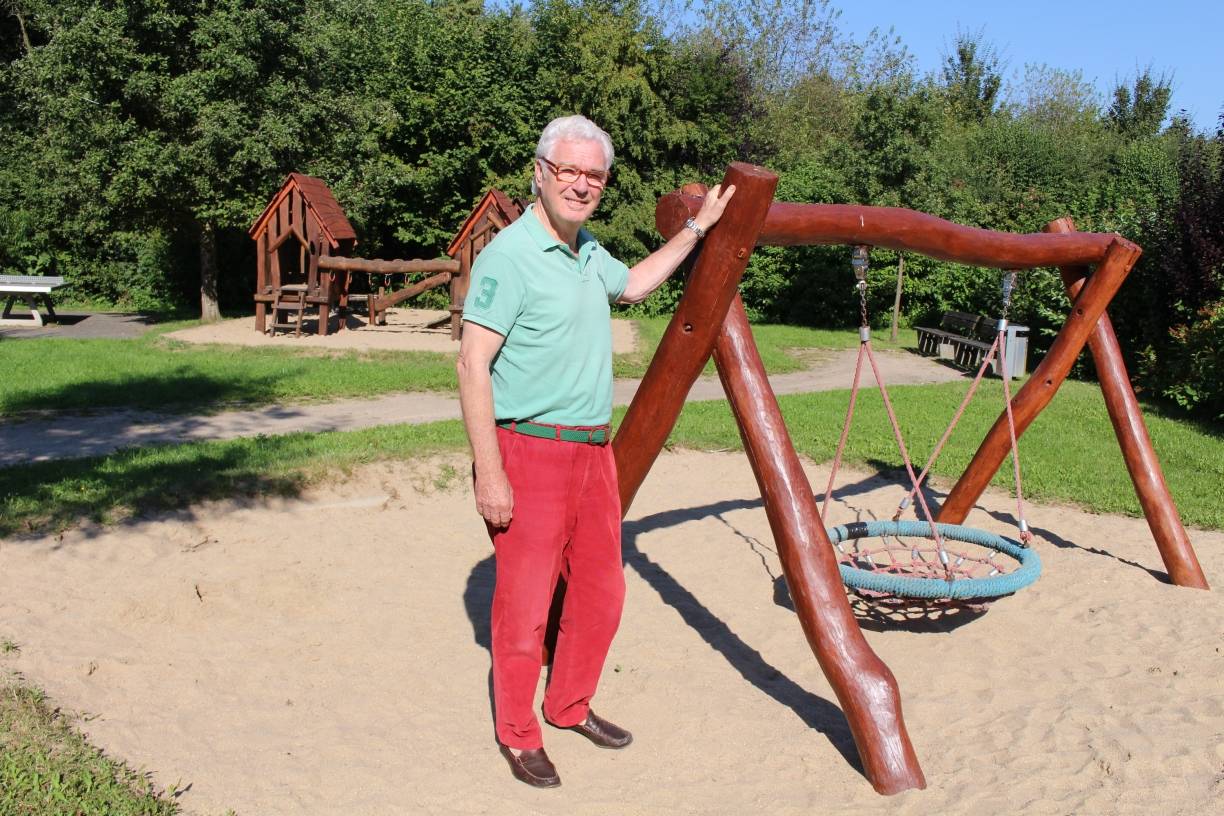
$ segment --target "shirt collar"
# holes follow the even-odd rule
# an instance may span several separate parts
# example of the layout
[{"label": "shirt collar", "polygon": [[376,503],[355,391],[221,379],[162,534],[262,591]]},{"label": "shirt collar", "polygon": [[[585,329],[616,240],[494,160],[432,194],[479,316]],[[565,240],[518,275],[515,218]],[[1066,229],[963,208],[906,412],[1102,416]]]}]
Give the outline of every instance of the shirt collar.
[{"label": "shirt collar", "polygon": [[[541,221],[535,210],[538,202],[533,202],[527,208],[530,214],[527,225],[527,230],[540,249],[545,251],[556,248],[569,253],[569,247],[562,241],[550,234]],[[599,244],[593,235],[583,227],[580,227],[577,237],[578,254],[579,258],[589,257],[590,252]],[[525,211],[524,216],[529,214]]]}]

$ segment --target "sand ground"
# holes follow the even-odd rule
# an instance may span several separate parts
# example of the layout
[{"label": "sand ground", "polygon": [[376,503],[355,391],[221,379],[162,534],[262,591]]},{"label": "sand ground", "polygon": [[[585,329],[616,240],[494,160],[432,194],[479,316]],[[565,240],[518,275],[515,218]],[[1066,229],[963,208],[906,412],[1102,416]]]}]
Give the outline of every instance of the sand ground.
[{"label": "sand ground", "polygon": [[[86,713],[85,733],[107,752],[152,771],[158,784],[188,786],[180,801],[189,813],[288,814],[984,814],[1214,814],[1224,799],[1224,605],[1221,594],[1170,587],[1144,521],[1056,507],[1029,508],[1045,573],[1035,585],[978,613],[896,623],[859,607],[868,640],[899,678],[906,720],[930,787],[889,798],[878,797],[861,774],[845,722],[785,599],[781,572],[752,472],[741,454],[680,452],[662,455],[626,518],[624,547],[628,592],[626,615],[605,671],[596,709],[635,730],[636,743],[624,752],[599,751],[574,734],[548,730],[545,740],[565,782],[559,790],[537,791],[513,781],[494,745],[488,687],[488,605],[495,573],[490,551],[459,458],[373,466],[295,500],[212,504],[102,530],[0,542],[0,629],[22,645],[0,664],[44,688],[60,705]],[[879,478],[852,472],[844,477],[831,522],[890,515],[899,491]],[[1191,531],[1210,582],[1224,581],[1224,533]],[[1007,533],[1015,502],[989,493],[969,523]],[[823,486],[824,470],[812,467],[812,484]]]},{"label": "sand ground", "polygon": [[[217,343],[266,347],[270,346],[321,349],[366,349],[399,350],[407,349],[454,353],[459,343],[451,339],[449,323],[441,326],[436,325],[450,314],[443,310],[395,308],[387,311],[386,325],[369,325],[362,315],[348,315],[344,330],[336,330],[338,323],[334,318],[331,331],[326,337],[315,334],[318,317],[304,321],[304,335],[298,336],[282,331],[272,336],[256,332],[253,317],[233,318],[170,333],[170,337],[192,343]],[[633,321],[613,320],[613,349],[617,354],[634,351],[636,339]]]},{"label": "sand ground", "polygon": [[[623,527],[628,603],[595,703],[598,712],[635,730],[636,743],[624,752],[599,751],[575,735],[546,729],[547,745],[565,781],[559,790],[536,791],[514,781],[494,745],[489,692],[489,603],[495,574],[491,552],[459,457],[370,466],[295,499],[203,503],[183,512],[51,536],[0,540],[0,633],[22,647],[0,658],[0,672],[18,672],[65,708],[83,713],[83,729],[96,745],[184,791],[179,800],[190,814],[519,814],[947,814],[1217,814],[1224,791],[1224,595],[1170,586],[1143,519],[1092,515],[1066,506],[1029,508],[1045,573],[1036,584],[977,613],[897,616],[855,601],[867,639],[899,679],[908,727],[929,787],[884,799],[863,778],[845,720],[791,610],[757,486],[743,454],[680,451],[661,455]],[[891,516],[901,490],[877,477],[852,470],[842,476],[830,522]],[[199,341],[307,344],[324,338],[260,338],[247,320],[194,330]],[[1190,531],[1210,583],[1224,584],[1224,532]],[[1009,534],[1014,500],[989,492],[968,522]],[[846,361],[836,355],[792,388],[846,387]],[[899,354],[889,378],[959,376],[920,368],[930,362]],[[405,328],[388,347],[427,347],[424,334]],[[330,345],[374,341],[361,329],[331,336]],[[812,484],[823,489],[827,471],[809,466]]]}]

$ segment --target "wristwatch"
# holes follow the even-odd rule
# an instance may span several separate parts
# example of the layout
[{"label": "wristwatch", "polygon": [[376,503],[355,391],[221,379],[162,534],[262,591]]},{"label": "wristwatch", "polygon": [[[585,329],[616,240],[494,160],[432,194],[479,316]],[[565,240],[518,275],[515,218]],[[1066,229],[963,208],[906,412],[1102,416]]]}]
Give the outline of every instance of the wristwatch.
[{"label": "wristwatch", "polygon": [[690,217],[684,222],[684,227],[693,231],[699,240],[706,236],[706,231],[697,225],[694,217]]}]

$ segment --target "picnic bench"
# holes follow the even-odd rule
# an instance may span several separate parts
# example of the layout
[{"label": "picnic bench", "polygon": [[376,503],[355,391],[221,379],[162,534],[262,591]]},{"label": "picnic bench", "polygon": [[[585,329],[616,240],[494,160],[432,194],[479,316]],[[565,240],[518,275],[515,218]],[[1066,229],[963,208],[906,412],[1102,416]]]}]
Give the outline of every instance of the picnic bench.
[{"label": "picnic bench", "polygon": [[[0,275],[0,297],[7,298],[0,319],[0,325],[31,325],[40,327],[44,325],[44,319],[38,308],[40,300],[51,320],[56,318],[50,295],[53,289],[64,284],[64,278],[55,276],[24,276]],[[28,306],[30,313],[28,318],[12,317],[12,308],[18,298],[23,299]]]},{"label": "picnic bench", "polygon": [[[915,326],[918,339],[918,349],[920,353],[951,360],[958,366],[973,369],[978,367],[993,343],[998,331],[998,319],[956,311],[943,312],[938,328]],[[1009,323],[1007,327],[1005,352],[1007,358],[1009,379],[1022,375],[1026,368],[1028,327]],[[997,377],[1002,374],[997,355],[992,364],[993,371]]]}]

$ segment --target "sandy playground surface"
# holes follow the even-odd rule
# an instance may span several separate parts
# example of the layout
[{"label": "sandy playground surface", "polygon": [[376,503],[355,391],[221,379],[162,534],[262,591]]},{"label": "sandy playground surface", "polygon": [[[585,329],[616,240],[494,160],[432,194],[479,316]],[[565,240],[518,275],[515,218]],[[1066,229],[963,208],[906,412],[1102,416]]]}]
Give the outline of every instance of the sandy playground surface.
[{"label": "sandy playground surface", "polygon": [[[627,608],[594,706],[636,733],[635,745],[622,752],[600,751],[574,734],[546,729],[547,746],[564,779],[561,789],[539,792],[513,780],[494,743],[489,697],[488,611],[494,564],[459,458],[373,466],[293,500],[217,503],[103,530],[79,529],[58,537],[0,540],[0,633],[21,643],[21,651],[0,657],[0,671],[18,671],[65,708],[85,712],[84,731],[104,751],[151,771],[158,784],[187,787],[180,800],[188,813],[289,814],[992,814],[1219,814],[1224,787],[1224,533],[1191,531],[1213,593],[1165,584],[1158,554],[1142,519],[1092,515],[1065,507],[1032,507],[1030,520],[1046,573],[1035,585],[978,613],[899,624],[859,608],[868,640],[899,678],[907,724],[928,781],[927,790],[880,798],[862,776],[844,719],[785,599],[781,572],[754,479],[742,453],[674,452],[662,454],[625,521]],[[843,480],[832,522],[890,516],[899,489],[877,477],[851,472]],[[989,493],[969,523],[1007,534],[1014,501]],[[812,483],[822,490],[826,471],[811,467]]]},{"label": "sandy playground surface", "polygon": [[[636,743],[624,752],[599,751],[574,734],[546,729],[547,746],[565,781],[560,790],[536,791],[514,781],[495,747],[490,710],[488,609],[495,569],[460,457],[371,466],[295,499],[204,504],[180,513],[48,537],[0,540],[0,635],[19,642],[21,651],[0,656],[0,672],[19,672],[64,708],[84,714],[82,727],[96,745],[184,791],[179,800],[188,814],[292,814],[949,814],[1216,814],[1224,795],[1224,594],[1170,587],[1144,521],[1036,506],[1029,515],[1046,572],[1037,584],[980,612],[892,621],[860,602],[857,609],[869,641],[900,680],[907,724],[928,780],[927,790],[879,798],[862,775],[846,723],[791,611],[756,484],[743,454],[678,452],[661,456],[625,521],[627,608],[595,705],[598,711],[635,731]],[[394,309],[388,325],[319,337],[261,336],[247,317],[174,334],[192,342],[455,351],[447,330],[426,326],[443,313]],[[900,490],[876,476],[845,473],[831,522],[890,516]],[[1224,533],[1191,531],[1210,583],[1224,587]],[[1003,494],[988,494],[969,523],[1008,535],[1015,503]],[[940,378],[915,359],[898,359],[895,377]],[[631,323],[614,321],[617,351],[633,349]],[[803,374],[793,390],[809,390],[821,376],[849,380],[837,370]],[[813,486],[822,490],[828,472],[810,467]]]},{"label": "sandy playground surface", "polygon": [[[388,310],[386,326],[370,326],[363,315],[348,316],[345,330],[336,330],[338,323],[333,316],[330,334],[325,337],[314,334],[318,317],[305,320],[302,337],[295,337],[292,332],[279,331],[276,335],[265,335],[256,331],[253,317],[234,318],[170,333],[169,337],[189,342],[298,348],[340,349],[415,350],[457,353],[458,343],[451,339],[449,323],[443,326],[430,325],[448,317],[448,312],[441,310],[396,308]],[[613,349],[617,354],[634,351],[636,340],[633,321],[613,320]]]}]

